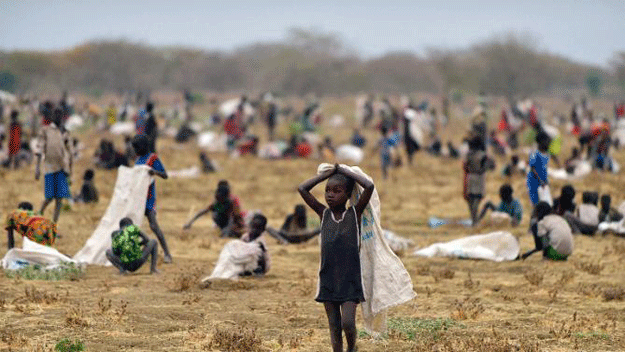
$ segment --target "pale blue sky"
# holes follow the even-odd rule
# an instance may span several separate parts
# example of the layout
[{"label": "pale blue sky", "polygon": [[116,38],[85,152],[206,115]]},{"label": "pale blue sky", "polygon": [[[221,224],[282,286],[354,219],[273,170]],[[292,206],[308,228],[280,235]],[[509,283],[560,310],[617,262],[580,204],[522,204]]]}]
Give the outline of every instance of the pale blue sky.
[{"label": "pale blue sky", "polygon": [[429,47],[462,48],[493,36],[511,31],[528,32],[540,39],[540,48],[582,62],[603,65],[607,65],[614,52],[625,49],[625,1],[613,0],[562,0],[526,1],[514,0],[396,1],[392,0],[330,1],[261,1],[124,0],[95,1],[81,0],[0,0],[0,49],[54,49],[67,48],[92,39],[126,39],[154,45],[184,45],[198,48],[228,50],[258,41],[276,41],[282,39],[290,27],[313,27],[323,31],[339,33],[343,39],[365,57],[377,56],[389,51],[406,50],[422,53]]}]

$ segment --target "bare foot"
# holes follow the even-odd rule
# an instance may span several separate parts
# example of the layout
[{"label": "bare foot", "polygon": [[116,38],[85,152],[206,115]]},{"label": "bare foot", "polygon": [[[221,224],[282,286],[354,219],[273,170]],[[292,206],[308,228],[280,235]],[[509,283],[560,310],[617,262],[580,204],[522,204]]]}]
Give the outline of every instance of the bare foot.
[{"label": "bare foot", "polygon": [[173,260],[171,256],[165,256],[163,260],[164,263],[168,264],[173,262]]},{"label": "bare foot", "polygon": [[160,274],[160,271],[156,269],[155,269],[151,271],[150,270],[150,274],[156,274],[156,275]]}]

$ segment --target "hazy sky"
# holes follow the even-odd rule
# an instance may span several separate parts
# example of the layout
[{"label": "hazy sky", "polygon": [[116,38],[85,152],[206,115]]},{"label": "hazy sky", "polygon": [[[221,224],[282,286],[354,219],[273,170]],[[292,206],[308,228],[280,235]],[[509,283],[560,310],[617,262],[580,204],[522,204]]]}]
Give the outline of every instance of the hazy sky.
[{"label": "hazy sky", "polygon": [[339,33],[345,41],[365,57],[376,56],[393,50],[409,50],[422,54],[427,47],[463,48],[496,34],[502,34],[512,30],[531,33],[540,41],[540,48],[583,62],[607,65],[614,51],[625,50],[625,1],[621,0],[536,0],[395,1],[391,0],[329,1],[288,1],[258,0],[254,1],[128,0],[103,0],[99,1],[75,0],[0,0],[0,49],[54,49],[67,48],[92,39],[124,39],[157,45],[185,45],[199,48],[227,50],[258,41],[275,41],[283,39],[289,27],[313,27],[323,31]]}]

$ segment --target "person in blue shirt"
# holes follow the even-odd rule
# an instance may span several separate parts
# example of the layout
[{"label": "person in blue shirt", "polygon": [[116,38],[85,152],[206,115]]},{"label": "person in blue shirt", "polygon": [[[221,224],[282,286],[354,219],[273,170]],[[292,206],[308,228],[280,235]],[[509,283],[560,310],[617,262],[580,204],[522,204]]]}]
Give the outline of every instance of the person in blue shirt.
[{"label": "person in blue shirt", "polygon": [[539,187],[548,185],[547,167],[550,158],[548,150],[550,143],[550,138],[546,133],[542,132],[536,136],[536,141],[538,145],[538,150],[531,154],[529,161],[529,167],[530,169],[527,175],[527,186],[530,200],[534,207],[540,201],[538,191]]},{"label": "person in blue shirt", "polygon": [[512,226],[517,226],[521,222],[523,213],[522,205],[520,204],[519,200],[513,197],[513,189],[509,184],[505,184],[500,187],[499,193],[501,201],[497,207],[490,201],[486,203],[479,217],[479,221],[485,216],[487,211],[490,210],[494,211],[508,214],[511,218],[511,222]]},{"label": "person in blue shirt", "polygon": [[[150,152],[150,144],[151,142],[146,135],[136,135],[132,141],[132,145],[138,157],[134,165],[146,165],[150,167],[149,173],[152,177],[155,175],[167,180],[168,176],[167,173],[162,163],[156,154]],[[157,221],[156,214],[156,199],[155,180],[149,186],[146,204],[145,214],[149,221],[150,227],[158,239],[161,246],[164,252],[164,263],[172,263],[172,258],[168,248],[167,243]]]}]

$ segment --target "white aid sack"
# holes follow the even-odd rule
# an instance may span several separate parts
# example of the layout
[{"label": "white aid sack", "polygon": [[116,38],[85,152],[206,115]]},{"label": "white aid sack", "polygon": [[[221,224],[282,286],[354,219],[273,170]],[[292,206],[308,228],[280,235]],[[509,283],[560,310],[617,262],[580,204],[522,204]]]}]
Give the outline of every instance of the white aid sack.
[{"label": "white aid sack", "polygon": [[415,251],[412,255],[431,258],[434,257],[446,257],[466,259],[474,259],[489,260],[498,262],[515,260],[518,257],[520,249],[518,241],[510,232],[497,231],[489,234],[469,236],[444,243],[436,243],[425,248]]},{"label": "white aid sack", "polygon": [[582,161],[575,167],[574,171],[571,175],[563,168],[556,169],[548,168],[548,176],[554,179],[558,179],[563,180],[572,181],[580,179],[588,175],[592,172],[592,165],[586,161]]},{"label": "white aid sack", "polygon": [[90,238],[87,241],[85,245],[73,258],[76,262],[81,263],[99,265],[111,265],[106,257],[105,251],[111,247],[111,233],[119,228],[119,223],[122,218],[128,217],[132,220],[134,224],[140,227],[144,217],[149,186],[152,180],[148,173],[149,167],[144,165],[138,165],[130,168],[121,165],[118,169],[117,179],[112,197],[108,207],[100,222]]},{"label": "white aid sack", "polygon": [[130,135],[134,134],[135,130],[135,126],[133,122],[127,122],[129,121],[125,122],[118,122],[111,125],[109,132],[116,135]]},{"label": "white aid sack", "polygon": [[[363,213],[360,226],[361,238],[360,258],[362,281],[365,301],[361,304],[366,331],[377,334],[386,332],[386,310],[409,301],[416,296],[413,287],[410,276],[400,259],[398,258],[385,240],[380,221],[380,202],[377,190],[374,191],[370,201]],[[363,190],[360,186],[356,184],[350,200],[351,204],[356,204],[359,197]],[[318,166],[317,172],[322,173],[335,167],[334,165],[325,163]],[[371,180],[359,167],[353,166],[350,170]]]},{"label": "white aid sack", "polygon": [[215,152],[221,152],[227,150],[227,136],[218,134],[209,130],[198,135],[198,139],[197,143],[199,147],[203,148],[208,151]]},{"label": "white aid sack", "polygon": [[51,269],[60,264],[65,263],[75,262],[74,260],[62,254],[52,247],[42,245],[29,240],[24,236],[22,248],[13,248],[7,252],[1,262],[2,268],[6,269],[17,268],[23,263],[27,263],[31,265],[40,265],[47,269]]},{"label": "white aid sack", "polygon": [[251,242],[247,243],[240,240],[233,240],[226,243],[220,254],[218,261],[211,275],[201,280],[203,282],[209,281],[213,279],[222,279],[237,280],[240,274],[247,271],[252,271],[257,268],[259,260],[263,253],[261,248],[257,242]]},{"label": "white aid sack", "polygon": [[358,147],[351,145],[342,145],[336,148],[336,157],[337,161],[342,162],[347,162],[355,164],[359,164],[364,158],[364,153],[362,149]]},{"label": "white aid sack", "polygon": [[198,166],[193,166],[188,168],[176,170],[171,170],[173,171],[168,172],[168,175],[173,178],[196,178],[201,174],[200,170]]},{"label": "white aid sack", "polygon": [[411,240],[400,236],[389,230],[383,230],[385,239],[391,249],[395,252],[403,251],[414,245],[414,242]]}]

